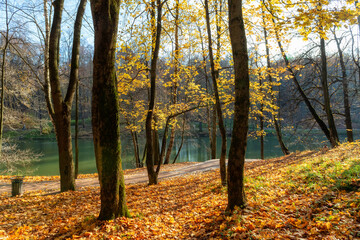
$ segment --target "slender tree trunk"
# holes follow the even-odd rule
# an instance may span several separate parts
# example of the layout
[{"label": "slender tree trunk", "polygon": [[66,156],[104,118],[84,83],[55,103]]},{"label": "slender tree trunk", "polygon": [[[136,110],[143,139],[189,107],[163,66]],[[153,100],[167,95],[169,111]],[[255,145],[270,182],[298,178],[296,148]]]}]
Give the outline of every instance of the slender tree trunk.
[{"label": "slender tree trunk", "polygon": [[42,121],[42,117],[41,108],[41,104],[40,97],[38,97],[38,110],[39,118],[40,130],[40,134],[41,136],[43,132]]},{"label": "slender tree trunk", "polygon": [[8,39],[5,40],[5,45],[3,49],[2,63],[1,68],[2,72],[1,73],[1,90],[0,113],[0,154],[1,156],[2,148],[3,128],[3,121],[4,103],[4,92],[5,94],[4,86],[5,80],[6,62],[6,51],[8,43]]},{"label": "slender tree trunk", "polygon": [[[264,125],[264,118],[263,113],[264,115],[263,108],[263,103],[260,103],[260,114],[259,118],[260,124],[260,133],[261,131],[260,140],[260,156],[263,161],[264,158]],[[262,80],[260,76],[259,78],[259,82],[260,90],[262,93],[263,95],[262,84]]]},{"label": "slender tree trunk", "polygon": [[343,56],[343,53],[340,46],[340,42],[336,35],[335,30],[333,32],[335,40],[337,45],[339,56],[340,63],[342,74],[343,97],[344,102],[345,118],[345,123],[347,135],[347,138],[348,142],[353,142],[353,131],[352,126],[351,113],[349,99],[348,81],[347,77],[346,68]]},{"label": "slender tree trunk", "polygon": [[175,127],[174,125],[171,129],[170,137],[169,142],[168,148],[167,148],[165,157],[164,162],[164,164],[169,164],[170,160],[171,153],[174,145],[175,137]]},{"label": "slender tree trunk", "polygon": [[[264,15],[263,14],[264,33],[266,52],[267,67],[268,75],[268,79],[270,83],[270,88],[271,94],[270,92],[271,102],[273,104],[275,104],[275,100],[273,94],[271,93],[275,92],[273,90],[272,82],[273,84],[272,78],[270,72],[271,66],[270,55],[270,51],[267,37],[267,31],[265,26],[266,26]],[[291,153],[290,152],[286,146],[282,138],[282,135],[280,125],[275,114],[272,114],[272,118],[274,123],[274,126],[279,144],[284,155],[288,155]]]},{"label": "slender tree trunk", "polygon": [[217,82],[219,75],[219,73],[217,69],[215,69],[215,65],[212,48],[212,43],[210,23],[210,19],[208,5],[208,0],[205,0],[206,22],[207,29],[208,35],[209,52],[211,71],[212,78],[213,82],[213,86],[216,102],[216,109],[218,120],[218,124],[222,139],[221,151],[220,162],[220,169],[221,181],[222,185],[226,185],[226,165],[225,161],[226,157],[226,131],[224,125],[222,112],[220,100],[218,90]]},{"label": "slender tree trunk", "polygon": [[139,148],[138,137],[137,132],[134,132],[135,141],[136,147],[135,145],[136,150],[139,163],[139,167],[143,167],[143,161],[140,160],[140,152]]},{"label": "slender tree trunk", "polygon": [[78,177],[79,171],[79,154],[78,141],[79,127],[78,129],[79,111],[79,82],[77,81],[76,85],[75,104],[75,179],[79,178]]},{"label": "slender tree trunk", "polygon": [[120,0],[91,0],[91,7],[95,32],[95,41],[93,76],[92,103],[92,120],[95,152],[97,167],[99,175],[100,189],[101,209],[98,219],[103,220],[107,220],[122,216],[129,216],[129,214],[126,203],[124,179],[121,163],[121,153],[119,115],[119,110],[116,81],[115,62],[115,56],[119,14],[120,4]]},{"label": "slender tree trunk", "polygon": [[186,115],[187,114],[184,114],[183,119],[182,129],[181,138],[180,146],[179,147],[176,155],[173,161],[173,165],[175,163],[179,155],[183,145],[185,132]]},{"label": "slender tree trunk", "polygon": [[1,70],[1,87],[0,114],[0,154],[1,156],[2,148],[3,129],[3,125],[4,119],[3,121],[4,105],[4,98],[5,88],[4,90],[5,82],[6,62],[6,53],[9,43],[9,24],[8,8],[8,4],[7,0],[5,2],[5,13],[6,17],[5,18],[6,24],[5,43],[3,49],[2,59]]},{"label": "slender tree trunk", "polygon": [[[179,23],[180,25],[179,16],[179,0],[176,0],[175,13],[175,42],[174,63],[174,74],[175,80],[173,80],[172,92],[171,94],[172,104],[176,104],[177,100],[177,92],[178,84],[177,80],[179,79],[179,71],[178,67],[180,58],[179,35]],[[164,164],[168,164],[170,160],[171,153],[174,145],[175,135],[175,125],[173,125],[171,129],[169,144],[166,153]]]},{"label": "slender tree trunk", "polygon": [[217,117],[216,108],[214,104],[212,107],[211,129],[211,137],[210,141],[211,151],[211,159],[216,159],[217,157],[217,126],[216,128]]},{"label": "slender tree trunk", "polygon": [[[158,177],[154,169],[154,163],[153,158],[154,154],[154,150],[152,134],[152,124],[153,114],[155,103],[156,74],[158,55],[159,55],[160,43],[161,32],[162,26],[161,27],[162,15],[162,5],[161,0],[152,0],[150,13],[151,17],[152,27],[152,51],[150,71],[150,96],[149,107],[146,119],[146,147],[147,151],[146,160],[147,169],[149,181],[149,185],[156,184],[158,183]],[[155,16],[157,11],[157,17]]]},{"label": "slender tree trunk", "polygon": [[[153,129],[153,144],[152,142],[153,148],[153,159],[154,165],[159,165],[160,159],[160,152],[159,139],[159,135],[157,130]],[[156,119],[155,117],[154,120]]]},{"label": "slender tree trunk", "polygon": [[131,130],[130,133],[131,131],[132,140],[134,149],[134,153],[135,159],[136,168],[138,168],[142,167],[141,161],[140,161],[138,145],[137,141],[136,132]]},{"label": "slender tree trunk", "polygon": [[[5,94],[4,86],[5,80],[6,62],[6,54],[8,43],[8,34],[6,34],[5,45],[3,49],[2,63],[1,66],[1,90],[0,113],[0,154],[1,156],[2,148],[3,129],[3,121],[4,103],[4,92]],[[7,9],[6,11],[6,16],[7,14]],[[6,6],[7,8],[7,3]]]},{"label": "slender tree trunk", "polygon": [[51,96],[50,74],[49,71],[49,49],[50,29],[50,22],[48,17],[48,13],[47,4],[48,0],[44,0],[43,5],[44,3],[44,13],[45,29],[44,50],[44,89],[45,99],[47,107],[48,112],[51,120],[54,122],[54,111]]},{"label": "slender tree trunk", "polygon": [[335,123],[330,105],[330,99],[328,87],[327,74],[327,62],[325,46],[325,42],[324,38],[320,37],[321,63],[322,61],[321,68],[321,81],[323,92],[324,102],[324,106],[327,117],[329,129],[330,131],[330,140],[332,147],[336,147],[339,143],[339,141]]},{"label": "slender tree trunk", "polygon": [[[208,103],[207,110],[207,120],[209,136],[210,148],[210,153],[211,159],[216,159],[216,107],[209,104]],[[206,59],[204,43],[200,27],[199,28],[199,33],[201,40],[202,51],[204,66],[204,71],[206,88],[206,92],[209,93],[210,91],[210,86],[207,69]]]},{"label": "slender tree trunk", "polygon": [[229,18],[229,29],[234,63],[235,83],[235,88],[234,119],[232,137],[229,154],[228,165],[228,201],[227,210],[230,211],[234,210],[235,206],[241,207],[245,207],[246,201],[244,186],[244,174],[245,156],[247,140],[249,108],[249,78],[248,57],[245,30],[242,12],[242,0],[228,0]]}]

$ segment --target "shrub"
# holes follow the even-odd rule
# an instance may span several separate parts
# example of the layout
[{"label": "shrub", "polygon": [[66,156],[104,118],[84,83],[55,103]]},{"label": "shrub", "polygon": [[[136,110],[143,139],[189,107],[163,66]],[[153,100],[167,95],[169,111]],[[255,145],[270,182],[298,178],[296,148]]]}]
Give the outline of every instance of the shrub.
[{"label": "shrub", "polygon": [[27,175],[33,173],[34,169],[30,167],[34,162],[39,161],[40,154],[34,154],[30,149],[20,150],[16,144],[12,143],[7,139],[3,139],[2,150],[0,158],[0,175]]}]

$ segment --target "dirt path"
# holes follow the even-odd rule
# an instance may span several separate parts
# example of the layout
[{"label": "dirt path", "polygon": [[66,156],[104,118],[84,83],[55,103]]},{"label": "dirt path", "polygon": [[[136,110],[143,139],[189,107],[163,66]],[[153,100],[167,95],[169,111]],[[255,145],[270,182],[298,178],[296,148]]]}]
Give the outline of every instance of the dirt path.
[{"label": "dirt path", "polygon": [[[219,159],[214,159],[203,162],[187,165],[179,165],[175,168],[171,167],[172,170],[168,170],[160,171],[158,178],[159,180],[167,178],[175,177],[187,174],[192,174],[196,172],[201,172],[208,171],[219,168]],[[44,181],[40,182],[24,182],[23,186],[24,192],[32,191],[36,191],[40,190],[48,192],[56,192],[60,189],[60,185],[59,181]],[[126,174],[124,175],[126,185],[127,184],[145,183],[149,181],[148,180],[146,169],[142,168],[143,169],[137,169],[134,173]],[[76,180],[76,184],[77,188],[88,187],[95,187],[99,186],[98,178],[81,178]],[[11,183],[9,182],[0,181],[0,194],[6,193],[11,193]],[[258,159],[246,159],[247,163],[248,162],[256,161]]]}]

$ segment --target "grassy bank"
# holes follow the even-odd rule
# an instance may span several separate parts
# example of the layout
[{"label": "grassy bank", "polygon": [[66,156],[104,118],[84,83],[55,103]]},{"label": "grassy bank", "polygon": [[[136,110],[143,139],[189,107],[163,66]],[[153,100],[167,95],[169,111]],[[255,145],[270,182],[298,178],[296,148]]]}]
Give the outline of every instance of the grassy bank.
[{"label": "grassy bank", "polygon": [[334,150],[310,151],[295,153],[289,156],[263,161],[252,162],[246,165],[246,189],[248,204],[244,210],[239,209],[231,216],[224,214],[226,206],[226,189],[220,186],[218,171],[186,176],[163,181],[158,186],[149,186],[141,184],[127,186],[127,199],[133,218],[120,218],[113,221],[103,222],[96,221],[99,209],[99,188],[85,188],[80,191],[49,195],[38,192],[29,193],[21,197],[12,198],[5,195],[0,196],[0,238],[7,236],[11,239],[46,239],[64,238],[77,239],[81,238],[98,239],[212,239],[354,239],[360,237],[360,142],[344,144]]}]

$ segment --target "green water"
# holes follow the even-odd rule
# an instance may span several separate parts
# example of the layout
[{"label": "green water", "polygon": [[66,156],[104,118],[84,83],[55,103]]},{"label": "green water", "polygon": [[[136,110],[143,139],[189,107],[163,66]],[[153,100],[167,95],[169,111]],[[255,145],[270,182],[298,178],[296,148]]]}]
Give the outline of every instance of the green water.
[{"label": "green water", "polygon": [[[44,156],[40,157],[40,161],[33,164],[34,171],[31,175],[58,175],[59,173],[57,145],[56,141],[42,140],[30,140],[26,141],[18,141],[17,143],[20,149],[28,148],[35,152],[40,153]],[[182,149],[177,162],[202,162],[210,159],[210,153],[209,155],[210,145],[207,137],[200,137],[198,138],[185,138]],[[84,174],[87,173],[95,173],[96,169],[94,152],[92,140],[79,139],[79,172]],[[286,137],[287,145],[291,151],[317,148],[322,146],[327,143],[320,134],[320,137],[304,138]],[[133,154],[132,141],[129,139],[122,139],[122,155],[123,169],[128,169],[135,168],[135,160]],[[265,158],[269,158],[273,157],[282,156],[282,153],[275,136],[269,135],[265,139]],[[259,139],[252,139],[248,139],[246,158],[260,158],[260,143]],[[140,141],[140,152],[142,157],[143,148],[145,141]],[[176,139],[175,146],[176,153],[180,143],[180,139]],[[218,154],[220,154],[220,146],[221,142],[220,137],[218,137]],[[345,134],[340,134],[340,139],[345,139]],[[228,147],[229,149],[231,139],[228,137]],[[175,150],[173,154],[171,162],[175,155]]]}]

